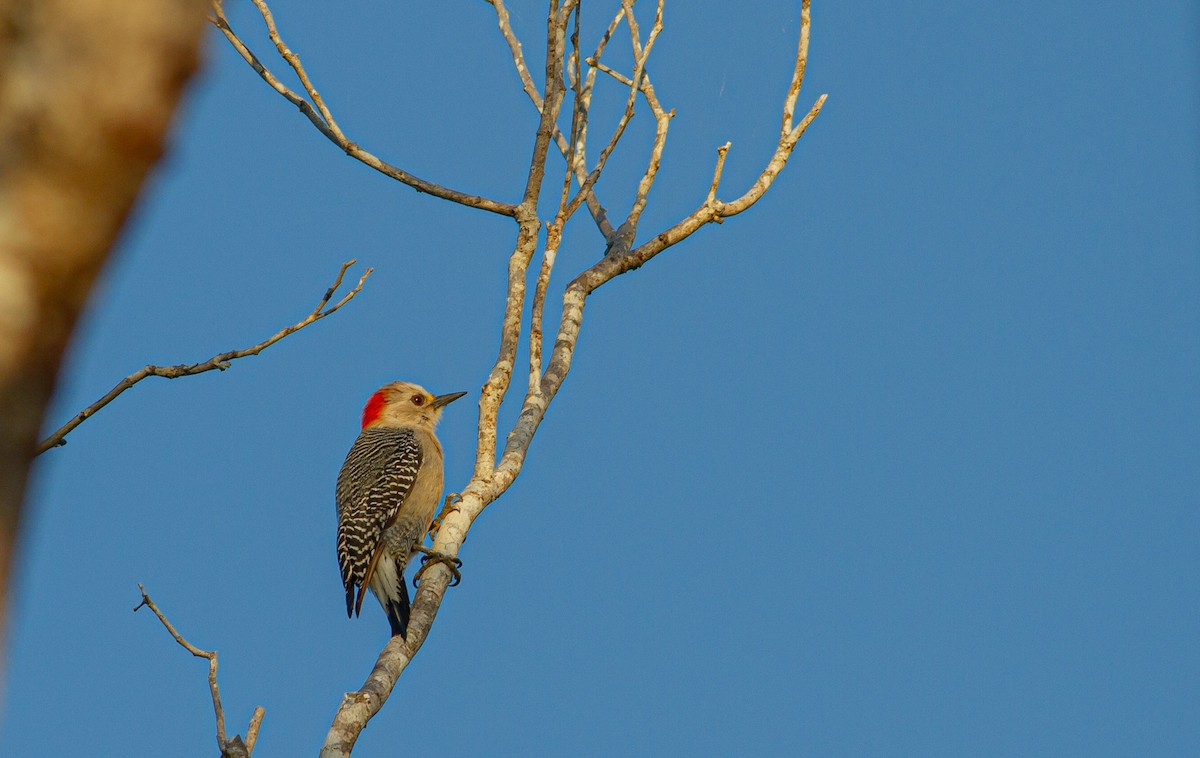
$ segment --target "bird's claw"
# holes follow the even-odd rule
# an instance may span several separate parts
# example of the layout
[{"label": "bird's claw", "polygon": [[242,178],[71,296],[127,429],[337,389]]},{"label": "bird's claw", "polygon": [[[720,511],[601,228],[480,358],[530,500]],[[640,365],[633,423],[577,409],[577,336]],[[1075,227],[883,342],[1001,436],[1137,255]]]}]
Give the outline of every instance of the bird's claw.
[{"label": "bird's claw", "polygon": [[442,563],[450,570],[453,580],[448,586],[452,587],[458,585],[461,580],[461,571],[462,561],[458,558],[423,547],[417,547],[416,550],[423,553],[422,564],[414,576],[414,587],[419,587],[422,575],[434,564]]}]

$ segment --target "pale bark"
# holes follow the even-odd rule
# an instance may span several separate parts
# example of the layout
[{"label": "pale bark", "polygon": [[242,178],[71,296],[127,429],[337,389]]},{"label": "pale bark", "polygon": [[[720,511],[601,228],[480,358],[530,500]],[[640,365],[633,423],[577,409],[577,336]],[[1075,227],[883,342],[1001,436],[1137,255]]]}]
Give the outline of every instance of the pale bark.
[{"label": "pale bark", "polygon": [[166,136],[184,87],[198,65],[204,17],[200,0],[1,0],[0,5],[0,420],[0,598],[0,638],[6,618],[13,557],[29,471],[45,409],[53,393],[63,353],[97,276],[149,172],[165,151]]}]

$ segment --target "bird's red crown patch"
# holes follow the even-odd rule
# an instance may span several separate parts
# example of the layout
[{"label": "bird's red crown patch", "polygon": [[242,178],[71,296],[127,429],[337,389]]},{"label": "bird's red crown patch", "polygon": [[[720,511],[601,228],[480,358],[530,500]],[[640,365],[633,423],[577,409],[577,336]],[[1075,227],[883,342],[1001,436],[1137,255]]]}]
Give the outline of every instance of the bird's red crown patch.
[{"label": "bird's red crown patch", "polygon": [[364,407],[362,415],[362,428],[366,428],[370,424],[379,419],[386,403],[386,394],[384,390],[380,390],[373,394]]}]

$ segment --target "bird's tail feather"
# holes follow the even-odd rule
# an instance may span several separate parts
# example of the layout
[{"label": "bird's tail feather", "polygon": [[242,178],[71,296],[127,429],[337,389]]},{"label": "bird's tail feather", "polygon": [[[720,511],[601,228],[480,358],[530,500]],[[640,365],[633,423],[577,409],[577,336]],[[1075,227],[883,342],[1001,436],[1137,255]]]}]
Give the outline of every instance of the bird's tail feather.
[{"label": "bird's tail feather", "polygon": [[397,598],[390,598],[385,609],[391,629],[392,637],[399,635],[406,640],[406,631],[410,616],[411,606],[406,584],[403,577],[403,569],[398,567],[400,571],[399,592]]},{"label": "bird's tail feather", "polygon": [[406,631],[410,615],[410,600],[404,576],[405,561],[384,558],[378,563],[370,581],[370,589],[380,603],[389,621],[392,636],[400,636],[406,639]]}]

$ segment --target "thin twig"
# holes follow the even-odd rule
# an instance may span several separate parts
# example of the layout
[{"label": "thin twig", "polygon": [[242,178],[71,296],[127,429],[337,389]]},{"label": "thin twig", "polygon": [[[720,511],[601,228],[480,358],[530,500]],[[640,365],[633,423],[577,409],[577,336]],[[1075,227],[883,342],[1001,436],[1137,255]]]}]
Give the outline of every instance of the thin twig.
[{"label": "thin twig", "polygon": [[136,613],[141,607],[149,607],[176,642],[194,656],[207,659],[209,665],[208,681],[215,714],[218,747],[223,756],[243,752],[247,755],[252,753],[257,736],[265,711],[261,706],[256,707],[248,728],[245,744],[237,737],[227,741],[226,737],[224,711],[221,702],[217,678],[218,664],[218,655],[216,651],[201,650],[186,640],[169,621],[148,595],[143,585],[139,582],[138,587],[141,594],[141,602],[133,609]]},{"label": "thin twig", "polygon": [[731,146],[731,142],[727,142],[718,148],[718,156],[713,175],[709,191],[706,197],[706,203],[710,204],[714,202],[722,175],[725,161],[728,152]]},{"label": "thin twig", "polygon": [[587,104],[584,98],[584,81],[580,68],[579,40],[580,30],[580,14],[577,8],[574,18],[574,27],[570,38],[571,48],[567,61],[567,70],[569,74],[570,86],[574,94],[572,108],[570,133],[571,137],[567,152],[564,156],[566,162],[556,223],[564,223],[567,219],[564,212],[568,202],[573,176],[584,167],[580,165],[580,152],[585,146],[588,117]]},{"label": "thin twig", "polygon": [[213,370],[225,371],[233,360],[257,354],[288,336],[336,312],[357,295],[372,272],[373,268],[367,268],[356,286],[331,307],[325,308],[339,287],[348,268],[355,264],[355,259],[343,263],[333,283],[310,314],[298,322],[281,330],[265,340],[248,348],[220,353],[200,363],[165,366],[148,365],[121,380],[105,395],[79,412],[69,421],[39,444],[35,453],[39,455],[54,447],[66,444],[66,436],[77,427],[120,395],[145,378],[155,376],[171,379],[203,373]]},{"label": "thin twig", "polygon": [[261,706],[257,706],[254,711],[248,725],[245,742],[245,746],[248,752],[252,753],[254,749],[262,722],[265,715],[265,709]]},{"label": "thin twig", "polygon": [[529,352],[530,375],[528,392],[537,392],[540,386],[542,367],[542,356],[544,309],[547,290],[561,240],[562,226],[557,221],[548,227],[547,240],[543,254],[543,259],[536,282],[530,317]]},{"label": "thin twig", "polygon": [[[527,393],[538,393],[541,381],[544,308],[546,295],[565,225],[580,203],[569,201],[572,179],[584,168],[590,100],[590,86],[594,79],[593,73],[585,80],[582,73],[580,59],[580,9],[577,5],[574,14],[574,25],[570,39],[571,47],[566,63],[570,85],[574,93],[570,133],[571,139],[565,156],[566,162],[558,208],[553,222],[547,224],[547,237],[532,303],[528,344],[529,360],[529,377]],[[591,193],[594,178],[588,177],[584,182],[576,199],[581,199]]]},{"label": "thin twig", "polygon": [[618,82],[627,87],[632,86],[633,80],[598,60],[590,57],[586,62],[594,68],[606,74]]},{"label": "thin twig", "polygon": [[[498,26],[508,46],[524,91],[540,114],[543,106],[543,100],[534,83],[524,58],[522,46],[512,29],[510,17],[503,0],[486,0],[494,9],[497,15]],[[606,239],[612,234],[613,228],[607,218],[606,211],[600,202],[593,188],[588,188],[584,195],[588,208],[597,226]],[[571,166],[577,183],[582,186],[587,178],[585,163],[572,164],[568,157],[572,150],[572,146],[555,124],[553,128],[553,139],[560,152]],[[624,13],[623,7],[602,39],[593,56],[598,59]],[[589,97],[591,83],[595,78],[589,71]]]},{"label": "thin twig", "polygon": [[316,107],[284,84],[258,59],[232,29],[222,7],[221,0],[212,0],[213,17],[208,18],[223,34],[239,54],[269,86],[298,108],[323,135],[349,155],[372,168],[421,192],[467,206],[511,217],[516,215],[516,206],[476,195],[467,194],[420,178],[379,158],[348,138],[342,131],[312,83],[299,58],[283,41],[279,35],[269,8],[264,0],[253,0],[268,27],[269,34],[283,58],[297,74]]},{"label": "thin twig", "polygon": [[338,137],[311,104],[291,90],[272,74],[233,31],[223,10],[222,0],[212,0],[212,8],[215,15],[208,20],[217,27],[241,56],[269,86],[299,109],[325,136],[337,145]]},{"label": "thin twig", "polygon": [[304,88],[315,105],[332,133],[338,138],[339,142],[347,142],[346,138],[336,122],[332,114],[325,104],[322,97],[313,85],[299,58],[284,42],[278,32],[272,13],[264,0],[252,0],[263,18],[268,30],[268,35],[282,58],[286,61],[296,74]]}]

